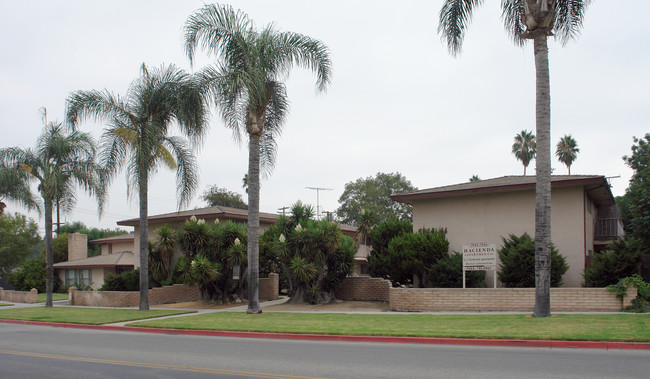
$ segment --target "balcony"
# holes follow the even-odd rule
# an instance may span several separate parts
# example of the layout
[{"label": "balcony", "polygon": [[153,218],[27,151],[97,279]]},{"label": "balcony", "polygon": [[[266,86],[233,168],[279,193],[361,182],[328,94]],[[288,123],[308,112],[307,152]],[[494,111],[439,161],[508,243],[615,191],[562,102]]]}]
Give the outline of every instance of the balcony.
[{"label": "balcony", "polygon": [[594,239],[598,241],[608,241],[616,239],[623,235],[623,230],[621,220],[620,218],[597,218],[596,222],[594,234]]}]

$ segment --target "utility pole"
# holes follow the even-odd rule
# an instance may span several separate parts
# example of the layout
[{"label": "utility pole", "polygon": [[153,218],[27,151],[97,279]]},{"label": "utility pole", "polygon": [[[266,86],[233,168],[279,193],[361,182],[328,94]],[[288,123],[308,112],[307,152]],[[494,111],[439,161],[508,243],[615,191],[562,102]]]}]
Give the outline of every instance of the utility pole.
[{"label": "utility pole", "polygon": [[305,188],[313,190],[316,190],[317,194],[317,218],[320,219],[320,211],[319,198],[319,194],[321,190],[331,191],[334,190],[330,188],[314,187],[305,187]]},{"label": "utility pole", "polygon": [[288,208],[289,210],[289,207],[285,206],[277,209],[279,210],[277,211],[282,211],[282,216],[283,216],[287,215],[285,213]]}]

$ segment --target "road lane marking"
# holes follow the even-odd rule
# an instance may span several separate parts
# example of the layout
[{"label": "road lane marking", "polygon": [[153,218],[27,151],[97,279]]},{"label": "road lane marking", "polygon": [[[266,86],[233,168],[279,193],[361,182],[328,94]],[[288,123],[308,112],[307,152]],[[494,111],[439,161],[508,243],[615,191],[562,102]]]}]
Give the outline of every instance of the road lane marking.
[{"label": "road lane marking", "polygon": [[94,358],[71,356],[19,351],[5,350],[0,349],[0,354],[14,355],[43,358],[93,363],[117,365],[137,367],[152,368],[182,371],[187,371],[203,373],[218,374],[224,374],[236,376],[245,376],[261,378],[275,378],[298,379],[324,379],[324,378],[278,374],[240,371],[206,368],[187,366],[182,366],[166,364],[160,364],[140,362],[136,362],[113,360]]}]

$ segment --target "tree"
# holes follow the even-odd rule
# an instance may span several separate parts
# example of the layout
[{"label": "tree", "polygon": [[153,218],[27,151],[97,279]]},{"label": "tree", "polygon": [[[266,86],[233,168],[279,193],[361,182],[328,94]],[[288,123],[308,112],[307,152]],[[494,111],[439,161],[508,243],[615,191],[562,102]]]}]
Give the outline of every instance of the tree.
[{"label": "tree", "polygon": [[390,197],[392,194],[416,190],[409,180],[408,180],[398,172],[396,173],[377,173],[375,177],[360,178],[353,182],[347,183],[343,192],[338,201],[341,205],[337,210],[337,214],[341,222],[345,224],[352,224],[357,223],[360,219],[362,211],[371,212],[375,215],[375,220],[385,220],[393,218],[401,220],[410,220],[412,213],[412,206],[408,204],[400,203],[393,201]]},{"label": "tree", "polygon": [[469,182],[476,182],[481,180],[479,176],[477,175],[473,175],[473,176],[469,178]]},{"label": "tree", "polygon": [[220,188],[214,185],[208,187],[201,197],[202,200],[207,203],[210,207],[219,206],[223,206],[241,209],[248,209],[248,206],[245,202],[240,194],[230,191],[225,188]]},{"label": "tree", "polygon": [[371,230],[370,237],[370,243],[372,249],[368,257],[368,266],[371,276],[376,277],[381,277],[386,279],[390,279],[390,257],[388,251],[389,242],[394,238],[407,233],[412,233],[413,229],[412,221],[408,220],[389,219],[379,223]]},{"label": "tree", "polygon": [[556,156],[560,162],[566,165],[568,169],[568,174],[571,175],[570,171],[570,167],[577,157],[577,153],[580,151],[575,140],[571,135],[564,135],[556,145]]},{"label": "tree", "polygon": [[609,285],[616,284],[619,280],[639,273],[639,269],[643,252],[642,244],[634,237],[627,236],[623,239],[619,239],[607,246],[607,250],[595,253],[590,267],[584,270],[585,287],[605,287]]},{"label": "tree", "polygon": [[440,229],[436,230],[423,229],[415,233],[406,233],[391,239],[388,247],[389,263],[390,261],[389,277],[394,284],[403,285],[411,284],[415,287],[425,288],[430,286],[429,280],[431,268],[435,266],[440,260],[448,256],[449,246],[449,242],[446,237],[444,230]]},{"label": "tree", "polygon": [[258,297],[259,287],[259,192],[260,160],[267,174],[275,163],[276,141],[288,113],[288,98],[283,80],[295,65],[312,70],[317,76],[317,90],[324,91],[330,81],[331,65],[328,49],[323,43],[310,37],[292,32],[279,32],[272,23],[259,30],[246,14],[227,5],[206,5],[190,16],[184,27],[185,48],[190,61],[194,60],[195,51],[200,47],[216,57],[216,66],[203,69],[202,74],[227,127],[232,129],[238,141],[244,131],[249,138],[248,199],[249,208],[248,217],[248,313],[261,313]]},{"label": "tree", "polygon": [[634,144],[631,148],[632,153],[623,157],[625,163],[635,171],[630,180],[629,185],[623,197],[618,201],[625,222],[626,237],[633,237],[639,240],[646,254],[650,254],[650,140],[650,133],[646,133],[643,138],[633,138]]},{"label": "tree", "polygon": [[41,209],[29,186],[29,178],[27,173],[22,170],[13,170],[7,167],[0,161],[0,216],[3,214],[6,207],[4,200],[9,200],[14,201],[22,205],[29,210],[37,210],[40,216]]},{"label": "tree", "polygon": [[38,226],[34,220],[18,213],[11,214],[8,213],[0,215],[0,278],[7,278],[8,274],[15,268],[21,265],[34,251],[41,242],[41,238],[38,233]]},{"label": "tree", "polygon": [[[8,281],[19,291],[30,291],[33,287],[40,293],[47,292],[47,271],[46,258],[42,256],[37,256],[26,261],[21,267],[9,274]],[[57,291],[61,285],[61,281],[57,275],[52,281],[52,285],[53,291]]]},{"label": "tree", "polygon": [[524,167],[524,175],[526,175],[526,169],[532,159],[534,159],[536,154],[536,140],[535,135],[531,132],[524,130],[523,129],[521,133],[516,135],[512,147],[512,152],[517,159],[521,161]]},{"label": "tree", "polygon": [[73,130],[69,131],[60,123],[51,122],[45,125],[42,133],[39,138],[35,149],[26,149],[15,147],[0,150],[0,161],[9,169],[26,173],[29,180],[35,180],[38,184],[38,190],[43,200],[44,212],[46,256],[46,307],[53,307],[52,296],[54,275],[53,264],[52,211],[56,199],[74,197],[76,184],[80,186],[97,198],[101,214],[104,193],[99,175],[100,171],[94,160],[95,156],[95,142],[89,134]]},{"label": "tree", "polygon": [[91,241],[102,238],[126,234],[128,234],[128,232],[122,229],[117,228],[113,229],[105,228],[100,229],[95,227],[89,229],[84,223],[77,221],[73,222],[70,222],[63,224],[59,227],[59,233],[61,234],[65,233],[70,234],[78,233],[87,235],[87,247],[88,257],[97,256],[101,254],[101,245],[99,244],[91,243]]},{"label": "tree", "polygon": [[77,91],[71,94],[67,101],[67,119],[70,124],[75,125],[86,119],[91,118],[107,122],[108,126],[103,133],[101,141],[101,160],[104,165],[105,180],[107,184],[123,166],[127,166],[128,186],[137,188],[139,200],[139,218],[140,310],[149,310],[148,297],[148,181],[160,165],[176,170],[178,207],[188,204],[198,184],[198,175],[195,160],[190,145],[184,138],[169,135],[174,122],[193,144],[200,141],[206,129],[207,113],[201,89],[196,80],[182,70],[172,65],[150,70],[143,64],[138,78],[133,81],[124,97],[117,96],[106,90]]},{"label": "tree", "polygon": [[[550,88],[548,50],[547,42],[548,36],[555,35],[563,45],[577,37],[582,27],[584,15],[590,0],[503,0],[501,5],[504,25],[516,45],[523,46],[527,40],[533,39],[536,74],[536,131],[537,141],[536,184],[535,259],[536,287],[534,317],[550,317],[551,228],[551,159],[550,136]],[[458,55],[461,51],[462,44],[466,29],[475,8],[482,4],[482,0],[445,0],[439,16],[440,20],[438,31],[443,36],[452,55]]]}]

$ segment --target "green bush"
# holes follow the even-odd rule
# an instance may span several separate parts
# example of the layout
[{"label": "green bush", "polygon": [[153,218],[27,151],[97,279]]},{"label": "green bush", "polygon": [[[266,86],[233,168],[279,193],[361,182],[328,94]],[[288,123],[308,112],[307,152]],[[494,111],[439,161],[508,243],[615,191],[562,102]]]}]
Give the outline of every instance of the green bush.
[{"label": "green bush", "polygon": [[606,288],[613,293],[623,302],[627,293],[627,289],[632,286],[637,288],[637,297],[632,300],[632,305],[622,309],[622,311],[640,313],[647,312],[650,308],[650,283],[646,282],[637,273],[628,277],[622,278],[615,284],[608,285]]},{"label": "green bush", "polygon": [[[533,239],[526,233],[519,237],[510,234],[508,239],[502,237],[503,247],[498,252],[501,263],[498,273],[498,278],[505,288],[530,288],[535,287],[535,244]],[[562,277],[569,268],[564,257],[560,255],[553,245],[551,245],[551,287],[559,287],[562,283]]]},{"label": "green bush", "polygon": [[104,283],[99,290],[102,291],[139,291],[140,287],[139,283],[140,279],[139,268],[131,271],[127,271],[117,275],[113,274],[109,274],[105,279]]},{"label": "green bush", "polygon": [[607,250],[595,254],[592,263],[591,267],[584,270],[585,287],[604,287],[616,284],[619,280],[633,275],[638,273],[640,263],[642,254],[641,244],[634,238],[627,237],[624,239],[618,240],[609,245]]},{"label": "green bush", "polygon": [[[455,252],[440,259],[430,268],[429,275],[429,284],[435,288],[462,288],[463,284],[462,279],[462,254],[458,252]],[[466,288],[482,288],[486,286],[485,281],[486,271],[466,271]]]},{"label": "green bush", "polygon": [[388,251],[390,262],[389,275],[391,280],[394,284],[403,285],[412,284],[419,285],[413,281],[417,279],[421,288],[431,287],[427,281],[429,269],[440,260],[448,255],[449,243],[443,230],[427,230],[421,230],[416,233],[409,233],[403,234],[392,239],[388,246]]},{"label": "green bush", "polygon": [[[33,288],[37,289],[39,293],[46,293],[46,264],[45,257],[40,256],[29,260],[20,268],[9,275],[8,280],[18,291],[29,291]],[[53,283],[53,292],[57,291],[61,284],[61,282],[58,276],[54,276]]]},{"label": "green bush", "polygon": [[390,257],[388,253],[388,245],[392,239],[400,235],[413,232],[413,224],[409,221],[400,221],[396,219],[390,219],[380,223],[371,230],[370,237],[370,243],[372,249],[368,257],[368,266],[371,276],[389,279],[391,270]]}]

